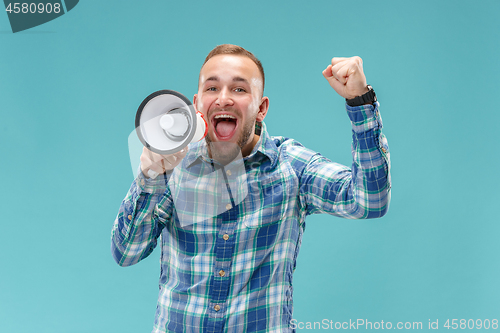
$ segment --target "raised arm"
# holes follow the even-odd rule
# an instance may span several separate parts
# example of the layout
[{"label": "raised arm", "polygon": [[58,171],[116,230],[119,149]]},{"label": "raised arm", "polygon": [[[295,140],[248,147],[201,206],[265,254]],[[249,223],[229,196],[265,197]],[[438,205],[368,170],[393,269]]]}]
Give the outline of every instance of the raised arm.
[{"label": "raised arm", "polygon": [[[301,201],[307,214],[322,213],[327,213],[343,217],[356,219],[381,217],[387,212],[390,201],[390,161],[389,148],[385,137],[382,132],[382,121],[379,111],[379,102],[352,107],[346,104],[346,109],[352,124],[352,151],[353,161],[350,169],[303,148],[290,148],[297,159],[303,161],[299,176]],[[358,57],[351,58],[333,58],[332,63],[322,73],[335,91],[348,100],[367,93],[368,89],[362,67],[362,60]]]}]

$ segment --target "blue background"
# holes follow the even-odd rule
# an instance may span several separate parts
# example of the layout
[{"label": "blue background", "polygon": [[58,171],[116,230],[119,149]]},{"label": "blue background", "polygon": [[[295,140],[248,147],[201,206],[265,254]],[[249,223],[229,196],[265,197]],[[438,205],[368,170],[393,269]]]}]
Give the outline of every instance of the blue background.
[{"label": "blue background", "polygon": [[499,163],[497,132],[500,120],[498,104],[500,1],[295,1],[154,1],[82,1],[70,12],[37,28],[12,34],[6,13],[0,15],[0,154],[1,158],[0,277],[0,332],[149,332],[152,327],[158,290],[159,250],[135,267],[122,268],[115,264],[109,251],[111,228],[120,203],[133,180],[127,144],[139,103],[153,91],[172,88],[191,98],[196,91],[198,74],[206,54],[219,43],[236,43],[255,53],[264,64],[270,107],[266,123],[271,134],[291,137],[339,163],[350,165],[350,126],[342,100],[320,74],[333,56],[362,56],[367,79],[378,94],[392,158],[392,202],[389,214],[380,220],[359,221],[345,220],[325,215],[309,217],[294,279],[294,317],[298,322],[366,320],[373,322],[422,322],[425,331],[429,320],[439,320],[440,331],[446,319],[500,319]]}]

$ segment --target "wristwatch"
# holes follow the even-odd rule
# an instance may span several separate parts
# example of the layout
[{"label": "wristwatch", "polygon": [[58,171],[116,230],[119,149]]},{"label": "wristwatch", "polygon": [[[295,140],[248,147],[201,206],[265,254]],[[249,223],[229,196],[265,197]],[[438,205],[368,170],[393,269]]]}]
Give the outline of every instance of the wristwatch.
[{"label": "wristwatch", "polygon": [[364,105],[367,104],[372,104],[376,102],[377,100],[376,95],[372,87],[373,86],[368,85],[367,87],[369,90],[368,92],[360,96],[358,96],[352,99],[346,99],[346,103],[351,107]]}]

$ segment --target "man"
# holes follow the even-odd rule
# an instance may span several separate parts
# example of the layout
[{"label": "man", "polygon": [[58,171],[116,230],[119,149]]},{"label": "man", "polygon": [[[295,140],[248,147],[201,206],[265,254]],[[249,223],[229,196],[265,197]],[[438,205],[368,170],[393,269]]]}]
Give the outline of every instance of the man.
[{"label": "man", "polygon": [[[347,100],[346,108],[353,126],[353,170],[333,162],[290,139],[269,136],[263,121],[269,109],[269,99],[263,95],[264,73],[261,63],[254,55],[240,47],[226,44],[216,47],[207,57],[200,71],[198,93],[194,95],[193,104],[206,118],[208,125],[207,139],[192,145],[189,150],[166,156],[155,154],[144,148],[141,158],[141,171],[121,205],[112,233],[112,254],[119,265],[126,266],[135,264],[149,255],[156,245],[157,239],[161,234],[161,265],[160,290],[153,332],[292,332],[292,279],[307,214],[326,213],[347,218],[376,218],[386,214],[390,199],[389,158],[387,142],[381,131],[382,124],[375,95],[366,82],[360,57],[334,59],[322,73],[335,91]],[[225,194],[215,196],[223,209],[197,220],[193,211],[206,212],[208,205],[196,204],[212,193],[206,181],[182,182],[184,175],[207,174],[206,170],[218,174]],[[239,157],[243,167],[246,186],[234,187],[234,163]],[[191,195],[176,195],[177,189],[194,195],[203,193],[185,213]],[[149,169],[164,175],[155,179],[147,179]],[[185,224],[183,216],[194,216],[195,220]],[[239,188],[248,188],[248,192],[238,195]]]}]

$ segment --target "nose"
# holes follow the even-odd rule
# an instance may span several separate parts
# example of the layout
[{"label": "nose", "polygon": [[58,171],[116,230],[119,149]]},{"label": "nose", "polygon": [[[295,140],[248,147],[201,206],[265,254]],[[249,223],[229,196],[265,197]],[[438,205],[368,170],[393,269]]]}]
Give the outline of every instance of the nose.
[{"label": "nose", "polygon": [[221,89],[216,101],[216,105],[219,107],[223,108],[228,106],[232,106],[233,105],[233,101],[231,97],[230,92],[227,88],[222,88],[224,89]]}]

